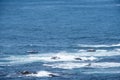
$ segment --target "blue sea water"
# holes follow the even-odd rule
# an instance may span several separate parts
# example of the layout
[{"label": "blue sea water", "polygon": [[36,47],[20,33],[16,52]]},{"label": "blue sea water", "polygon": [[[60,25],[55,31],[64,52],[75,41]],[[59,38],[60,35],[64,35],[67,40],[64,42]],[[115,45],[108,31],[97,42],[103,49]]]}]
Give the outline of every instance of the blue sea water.
[{"label": "blue sea water", "polygon": [[[120,80],[120,0],[0,0],[0,80]],[[32,72],[37,72],[35,73],[26,75],[22,75],[20,72],[26,70]],[[27,51],[35,50],[39,52],[31,54],[27,52]],[[95,49],[95,52],[87,52],[88,49]],[[49,74],[54,74],[58,77],[50,77]],[[76,60],[76,58],[80,58],[83,60]],[[57,59],[52,59],[53,57],[57,57]]]}]

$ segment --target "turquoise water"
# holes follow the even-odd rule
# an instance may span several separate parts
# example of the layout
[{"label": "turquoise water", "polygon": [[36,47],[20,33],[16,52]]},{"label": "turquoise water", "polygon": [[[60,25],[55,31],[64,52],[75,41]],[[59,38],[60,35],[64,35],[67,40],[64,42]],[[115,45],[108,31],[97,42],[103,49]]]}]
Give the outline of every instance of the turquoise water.
[{"label": "turquoise water", "polygon": [[[30,80],[120,80],[120,58],[119,60],[120,54],[120,14],[120,1],[118,0],[60,0],[19,0],[21,1],[15,0],[0,0],[0,80]],[[19,73],[25,70],[32,72],[36,72],[35,74],[23,75]],[[26,51],[36,50],[38,53],[31,54]],[[95,52],[87,52],[88,49],[95,49]],[[49,74],[54,74],[58,77],[50,77]],[[76,60],[76,58],[80,58],[83,60]],[[57,59],[52,59],[52,57],[57,57]]]}]

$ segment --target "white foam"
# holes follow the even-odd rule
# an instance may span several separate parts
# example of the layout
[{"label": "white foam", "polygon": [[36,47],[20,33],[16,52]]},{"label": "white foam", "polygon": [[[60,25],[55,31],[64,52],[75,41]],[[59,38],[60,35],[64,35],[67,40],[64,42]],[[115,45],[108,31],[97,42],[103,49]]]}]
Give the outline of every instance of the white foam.
[{"label": "white foam", "polygon": [[100,63],[93,63],[91,67],[98,68],[107,68],[116,67],[120,67],[120,63],[110,62],[102,62]]},{"label": "white foam", "polygon": [[52,74],[58,76],[59,76],[59,74],[46,71],[40,71],[35,74],[30,74],[26,76],[38,77],[51,77],[50,74]]},{"label": "white foam", "polygon": [[[5,62],[0,64],[22,64],[36,62],[52,62],[65,61],[63,62],[72,61],[79,61],[74,58],[81,58],[82,60],[80,61],[87,61],[85,60],[93,61],[99,59],[93,56],[80,56],[78,52],[78,54],[76,53],[77,54],[71,53],[64,52],[66,53],[60,52],[60,53],[46,54],[41,54],[27,55],[21,55],[23,56],[19,55],[11,56],[4,58],[4,60],[8,60],[10,62]],[[58,59],[52,59],[52,57],[58,57]]]},{"label": "white foam", "polygon": [[107,47],[119,47],[120,45],[120,44],[116,44],[106,45],[88,45],[82,44],[78,44],[78,46],[83,47],[90,47],[94,48]]},{"label": "white foam", "polygon": [[[56,62],[61,61],[66,62],[79,61],[74,58],[79,58],[83,59],[80,61],[88,61],[86,60],[92,61],[101,60],[99,59],[104,58],[105,55],[105,57],[108,56],[120,56],[120,49],[118,48],[119,49],[110,50],[112,51],[102,50],[96,50],[96,52],[86,52],[82,50],[82,51],[75,52],[73,53],[67,52],[63,51],[65,52],[54,53],[38,54],[22,55],[11,55],[4,58],[1,58],[1,60],[8,60],[5,62],[0,62],[1,66],[2,65],[6,64],[4,65],[19,64],[23,64],[35,62]],[[56,59],[52,59],[52,57],[59,57]]]},{"label": "white foam", "polygon": [[109,50],[111,51],[105,50],[96,50],[96,52],[84,52],[78,51],[78,53],[82,56],[113,56],[120,55],[120,50],[118,49],[114,49],[116,50]]},{"label": "white foam", "polygon": [[103,70],[105,71],[96,71],[88,72],[90,71],[86,72],[84,72],[82,73],[89,74],[104,74],[102,73],[107,74],[114,74],[118,73],[116,74],[120,73],[120,71],[109,71],[111,70],[107,71]]},{"label": "white foam", "polygon": [[80,57],[82,60],[87,61],[87,60],[92,61],[97,60],[97,58],[92,56],[90,57]]},{"label": "white foam", "polygon": [[65,63],[58,63],[48,64],[44,64],[44,66],[48,66],[54,68],[68,69],[80,68],[85,67],[99,68],[107,68],[116,67],[120,67],[120,63],[108,62],[95,63],[91,63],[91,65],[88,64],[90,63],[78,63],[69,62]]},{"label": "white foam", "polygon": [[119,52],[120,52],[120,49],[114,49]]},{"label": "white foam", "polygon": [[66,63],[61,63],[49,64],[44,64],[44,66],[48,66],[54,68],[69,69],[78,68],[84,67],[84,66],[88,64],[86,63],[75,63],[70,62]]}]

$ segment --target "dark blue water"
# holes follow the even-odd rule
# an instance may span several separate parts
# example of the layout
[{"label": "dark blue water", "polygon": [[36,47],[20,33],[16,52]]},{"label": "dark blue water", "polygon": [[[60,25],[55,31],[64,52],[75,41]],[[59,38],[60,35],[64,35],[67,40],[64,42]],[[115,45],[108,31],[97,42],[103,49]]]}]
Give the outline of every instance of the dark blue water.
[{"label": "dark blue water", "polygon": [[[0,0],[0,80],[29,80],[86,80],[120,80],[120,58],[119,60],[120,54],[120,0]],[[36,74],[22,75],[21,76],[20,72],[26,70],[33,72],[36,72]],[[60,75],[57,77],[49,77],[48,74],[53,73]],[[35,50],[39,53],[32,54],[26,52],[31,50]],[[95,49],[97,52],[87,52],[87,49]],[[59,59],[52,59],[53,55],[61,58]],[[75,60],[76,57],[79,57],[83,60]],[[91,66],[87,66],[90,62]]]}]

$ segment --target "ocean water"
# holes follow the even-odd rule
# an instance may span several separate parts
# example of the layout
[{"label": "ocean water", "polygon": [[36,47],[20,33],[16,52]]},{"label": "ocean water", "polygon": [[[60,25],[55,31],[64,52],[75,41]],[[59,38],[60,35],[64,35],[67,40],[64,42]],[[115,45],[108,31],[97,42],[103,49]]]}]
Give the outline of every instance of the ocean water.
[{"label": "ocean water", "polygon": [[[0,0],[0,80],[120,80],[120,0]],[[33,72],[32,74],[22,75],[21,72],[26,70],[27,71]],[[26,51],[31,51],[33,50],[38,51],[38,53],[29,53]],[[87,49],[95,49],[95,52],[88,52]],[[55,77],[51,77],[50,74],[56,75]],[[58,57],[54,59],[54,57]]]}]

